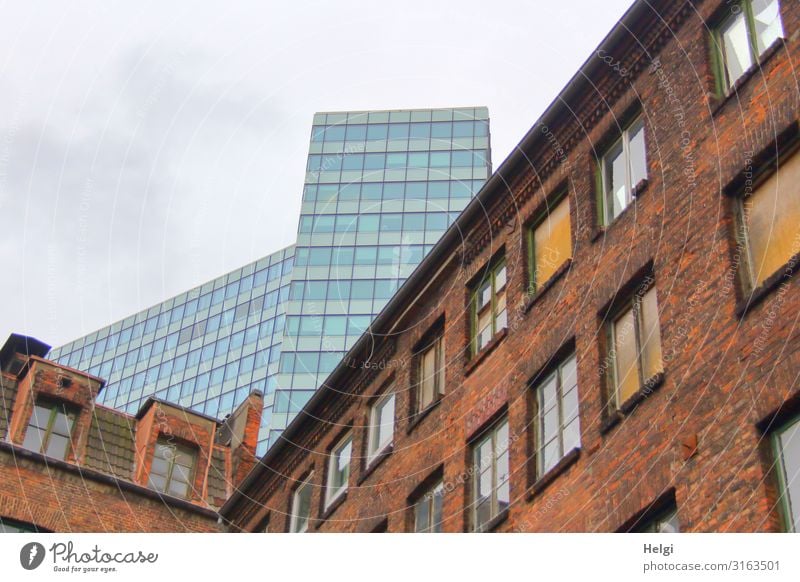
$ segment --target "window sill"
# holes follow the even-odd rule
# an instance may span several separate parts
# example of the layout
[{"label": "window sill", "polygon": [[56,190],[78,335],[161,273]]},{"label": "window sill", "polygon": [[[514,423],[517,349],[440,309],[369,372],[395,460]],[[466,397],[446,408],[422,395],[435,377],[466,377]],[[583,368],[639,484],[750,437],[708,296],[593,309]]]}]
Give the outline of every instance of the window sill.
[{"label": "window sill", "polygon": [[421,411],[412,417],[409,422],[406,433],[411,434],[422,421],[430,415],[433,410],[437,408],[442,401],[442,396],[440,395],[437,399]]},{"label": "window sill", "polygon": [[664,381],[665,375],[663,371],[650,377],[638,391],[630,397],[617,408],[610,412],[601,424],[600,429],[601,434],[606,434],[615,426],[628,415],[634,411],[637,406],[662,386]]},{"label": "window sill", "polygon": [[776,289],[784,281],[790,281],[800,262],[800,253],[797,253],[759,286],[751,291],[749,295],[741,299],[736,306],[735,311],[736,316],[740,319],[744,317],[749,311],[760,303]]},{"label": "window sill", "polygon": [[480,528],[474,531],[473,533],[492,533],[503,523],[508,519],[509,515],[509,510],[510,509],[506,508]]},{"label": "window sill", "polygon": [[492,340],[471,358],[467,363],[465,367],[465,376],[468,376],[502,341],[508,334],[508,328],[504,328],[495,335]]},{"label": "window sill", "polygon": [[548,280],[544,283],[531,295],[527,299],[524,306],[524,311],[525,313],[529,312],[533,305],[538,302],[543,295],[545,295],[548,290],[556,284],[572,266],[572,258],[568,258],[553,274]]},{"label": "window sill", "polygon": [[528,502],[532,500],[540,494],[561,475],[566,472],[569,468],[577,462],[580,457],[581,451],[580,447],[575,447],[570,451],[554,466],[543,475],[535,481],[529,489],[526,497]]},{"label": "window sill", "polygon": [[327,521],[332,515],[346,500],[348,491],[346,490],[339,494],[335,499],[329,502],[322,514],[315,525],[318,530],[326,520]]},{"label": "window sill", "polygon": [[376,470],[378,466],[382,464],[385,459],[389,457],[393,453],[394,447],[393,442],[385,447],[379,452],[374,455],[368,462],[366,467],[359,478],[356,484],[360,485]]},{"label": "window sill", "polygon": [[624,417],[624,416],[619,410],[615,409],[606,414],[601,423],[599,429],[601,435],[604,435],[611,431]]},{"label": "window sill", "polygon": [[607,224],[597,225],[590,238],[590,242],[594,243],[607,233],[606,232],[624,216],[628,213],[630,209],[634,206],[637,200],[647,191],[649,183],[648,178],[642,178],[634,187],[631,196],[631,202],[614,218]]},{"label": "window sill", "polygon": [[766,49],[757,62],[750,66],[724,95],[714,95],[711,99],[711,113],[712,117],[717,116],[720,112],[739,92],[750,80],[757,72],[762,71],[764,67],[774,56],[780,52],[786,42],[784,38],[778,38],[770,47]]}]

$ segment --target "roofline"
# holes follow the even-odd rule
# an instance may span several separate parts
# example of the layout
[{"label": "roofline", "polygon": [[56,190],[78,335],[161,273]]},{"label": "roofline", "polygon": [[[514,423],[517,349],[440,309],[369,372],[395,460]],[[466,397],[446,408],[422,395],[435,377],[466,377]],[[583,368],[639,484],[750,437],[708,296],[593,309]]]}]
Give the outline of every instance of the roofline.
[{"label": "roofline", "polygon": [[51,349],[50,345],[33,337],[17,333],[11,333],[0,348],[0,365],[4,365],[7,358],[13,353],[19,353],[19,346],[24,343],[26,356],[35,356],[40,354],[44,355]]},{"label": "roofline", "polygon": [[198,412],[184,406],[171,402],[165,400],[161,398],[150,395],[145,401],[133,417],[138,421],[142,418],[149,408],[155,403],[157,403],[177,409],[187,414],[208,420],[220,425],[223,423],[220,419]]},{"label": "roofline", "polygon": [[195,291],[199,291],[202,287],[233,272],[256,264],[264,259],[276,254],[287,251],[288,249],[296,247],[296,241],[269,253],[265,256],[228,270],[223,274],[205,281],[199,284],[194,285],[187,290],[168,297],[146,308],[141,309],[101,327],[89,333],[80,336],[72,340],[55,347],[48,346],[49,350],[48,353],[54,349],[60,349],[67,345],[87,337],[98,331],[120,324],[127,319],[148,311],[154,307],[175,299],[184,294],[188,295]]},{"label": "roofline", "polygon": [[64,365],[44,357],[36,356],[30,356],[30,361],[45,363],[57,368],[63,369],[72,373],[97,381],[100,385],[100,391],[106,384],[106,380],[102,378],[81,370]]},{"label": "roofline", "polygon": [[410,107],[383,109],[348,110],[330,111],[319,111],[314,113],[314,115],[329,114],[349,114],[372,113],[386,113],[399,112],[422,111],[445,111],[461,109],[486,109],[488,112],[488,106],[482,105],[463,105],[465,106],[447,107],[426,107],[418,108]]},{"label": "roofline", "polygon": [[385,326],[403,303],[412,297],[415,287],[425,280],[439,262],[445,259],[453,241],[458,242],[465,225],[484,210],[486,202],[496,189],[506,186],[506,176],[516,170],[520,162],[528,162],[525,154],[542,134],[536,129],[551,122],[562,110],[562,105],[579,91],[582,80],[588,78],[590,72],[602,64],[595,56],[598,51],[609,48],[621,37],[632,30],[632,24],[650,10],[655,10],[648,0],[636,0],[629,8],[577,71],[488,180],[409,277],[376,317],[368,329],[357,341],[280,436],[275,444],[267,450],[219,511],[224,517],[230,511],[271,461],[276,457],[306,421],[303,412],[319,405],[328,395],[330,385],[335,384],[346,371],[353,369],[345,363],[351,360],[348,356],[358,353],[365,347],[374,330]]}]

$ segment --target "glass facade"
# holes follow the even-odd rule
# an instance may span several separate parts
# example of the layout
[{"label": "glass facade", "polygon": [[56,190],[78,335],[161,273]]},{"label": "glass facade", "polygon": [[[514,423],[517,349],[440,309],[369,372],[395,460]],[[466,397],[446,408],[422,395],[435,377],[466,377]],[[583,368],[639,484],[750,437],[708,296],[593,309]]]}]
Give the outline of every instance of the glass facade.
[{"label": "glass facade", "polygon": [[300,409],[486,180],[491,172],[488,109],[473,108],[327,113],[317,113],[314,118],[296,244],[50,352],[49,358],[108,380],[98,402],[134,414],[150,394],[220,419],[231,411],[255,388],[265,393],[265,412],[258,444],[261,455]]},{"label": "glass facade", "polygon": [[286,311],[286,324],[271,426],[271,441],[284,429],[409,275],[487,179],[491,171],[488,112],[486,108],[357,112],[317,114],[314,118],[296,247],[296,259]]},{"label": "glass facade", "polygon": [[231,412],[256,388],[265,394],[265,413],[262,419],[261,441],[266,441],[274,397],[275,381],[285,318],[283,308],[289,291],[294,255],[294,246],[282,250],[100,330],[51,351],[48,357],[60,363],[92,373],[108,381],[98,398],[98,403],[134,414],[149,396],[153,395],[219,419]]}]

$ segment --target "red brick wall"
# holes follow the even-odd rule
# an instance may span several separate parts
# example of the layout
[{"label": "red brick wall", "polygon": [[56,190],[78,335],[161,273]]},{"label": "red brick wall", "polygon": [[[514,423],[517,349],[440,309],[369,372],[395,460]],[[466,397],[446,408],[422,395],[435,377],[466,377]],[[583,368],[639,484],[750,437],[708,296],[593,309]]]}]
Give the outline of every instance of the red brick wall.
[{"label": "red brick wall", "polygon": [[[488,211],[493,225],[475,223],[465,238],[487,244],[452,250],[456,258],[466,257],[467,265],[454,260],[397,325],[394,351],[378,362],[385,366],[360,387],[364,371],[356,369],[342,390],[359,392],[358,397],[340,397],[326,409],[335,419],[307,422],[296,437],[246,491],[257,503],[240,503],[227,512],[235,529],[255,530],[269,512],[270,531],[285,531],[294,484],[312,469],[321,487],[326,471],[327,453],[345,424],[354,424],[354,456],[347,498],[331,512],[322,511],[322,487],[314,488],[312,531],[368,531],[388,516],[388,531],[405,531],[409,522],[408,496],[431,472],[444,465],[446,531],[469,530],[469,438],[484,421],[506,408],[511,428],[511,509],[500,531],[615,531],[666,492],[674,491],[681,528],[686,531],[774,531],[780,528],[768,444],[755,425],[798,392],[800,284],[795,276],[741,316],[732,205],[721,189],[747,167],[747,151],[761,151],[798,117],[798,87],[791,63],[800,55],[800,6],[782,1],[783,26],[789,41],[763,62],[763,68],[742,85],[738,95],[721,102],[715,96],[705,23],[723,3],[707,1],[669,17],[670,29],[646,28],[639,39],[652,48],[658,35],[667,43],[636,65],[638,47],[629,37],[612,56],[634,73],[621,76],[610,67],[601,77],[591,105],[574,111],[584,128],[576,137],[567,136],[568,112],[553,126],[552,157],[560,158],[559,147],[568,151],[563,161],[529,167],[517,173],[510,187]],[[605,391],[602,310],[645,270],[651,270],[656,282],[665,370],[663,384],[614,426],[603,430]],[[567,341],[574,341],[577,356],[582,448],[579,458],[544,489],[533,489],[530,380]],[[597,228],[594,172],[597,150],[638,99],[646,122],[648,185],[637,201],[606,230]],[[569,190],[574,251],[571,268],[525,312],[526,263],[523,225],[539,210],[545,198],[565,184]],[[509,331],[479,363],[467,365],[466,283],[502,248],[508,263]],[[444,313],[447,360],[447,394],[440,404],[410,431],[410,374],[407,359],[420,335]],[[397,421],[393,452],[368,475],[359,457],[365,453],[366,400],[392,379],[397,393]],[[514,202],[505,219],[499,217],[503,203]]]},{"label": "red brick wall", "polygon": [[47,530],[61,532],[219,532],[216,517],[168,504],[161,500],[111,484],[53,467],[48,468],[41,462],[13,455],[8,450],[0,450],[0,515],[5,518],[33,524]]}]

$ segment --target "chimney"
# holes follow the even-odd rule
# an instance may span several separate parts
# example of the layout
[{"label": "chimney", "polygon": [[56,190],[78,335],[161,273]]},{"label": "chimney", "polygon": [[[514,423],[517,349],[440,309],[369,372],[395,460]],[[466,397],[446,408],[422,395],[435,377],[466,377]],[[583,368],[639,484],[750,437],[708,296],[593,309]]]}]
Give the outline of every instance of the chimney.
[{"label": "chimney", "polygon": [[221,444],[228,444],[231,450],[232,482],[233,487],[238,486],[256,463],[256,450],[263,409],[263,395],[259,390],[254,390],[223,423],[219,430],[217,441]]}]

